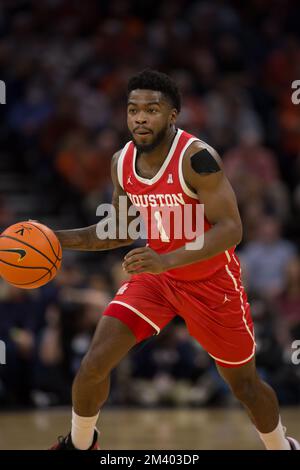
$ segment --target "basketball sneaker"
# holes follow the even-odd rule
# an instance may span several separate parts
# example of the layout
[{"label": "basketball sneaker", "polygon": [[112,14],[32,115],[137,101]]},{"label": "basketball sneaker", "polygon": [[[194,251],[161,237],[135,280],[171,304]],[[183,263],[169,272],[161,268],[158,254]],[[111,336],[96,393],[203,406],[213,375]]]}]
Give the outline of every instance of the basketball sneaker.
[{"label": "basketball sneaker", "polygon": [[[72,442],[71,437],[71,433],[70,433],[66,436],[59,436],[57,442],[48,450],[80,450],[75,448]],[[95,428],[94,434],[93,441],[91,445],[87,450],[100,450],[98,443],[98,432]]]},{"label": "basketball sneaker", "polygon": [[291,450],[300,450],[300,443],[295,439],[291,437],[287,437],[285,438],[289,441],[291,448]]}]

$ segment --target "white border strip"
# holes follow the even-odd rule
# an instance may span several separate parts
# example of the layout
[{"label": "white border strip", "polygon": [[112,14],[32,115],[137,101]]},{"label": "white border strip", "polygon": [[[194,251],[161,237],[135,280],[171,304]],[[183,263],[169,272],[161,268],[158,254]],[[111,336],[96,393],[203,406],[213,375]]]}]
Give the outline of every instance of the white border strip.
[{"label": "white border strip", "polygon": [[255,348],[254,350],[248,358],[242,361],[238,362],[232,362],[226,361],[222,359],[218,358],[214,356],[209,353],[209,354],[213,359],[223,363],[225,364],[234,365],[240,365],[247,362],[248,360],[249,362],[251,358],[254,357],[255,352]]},{"label": "white border strip", "polygon": [[[179,158],[179,177],[182,188],[185,193],[190,197],[195,199],[199,199],[196,193],[190,190],[186,183],[184,179],[182,168],[182,161],[186,150],[192,143],[196,141],[200,142],[204,149],[208,150],[212,155],[217,155],[217,154],[216,150],[205,142],[198,138],[194,137],[193,137],[188,140],[188,141],[183,149]],[[230,262],[230,257],[228,258],[229,254],[228,253],[228,257],[226,253],[226,255]]]},{"label": "white border strip", "polygon": [[116,303],[122,305],[126,307],[132,311],[137,315],[140,317],[149,324],[157,331],[157,335],[161,332],[160,328],[154,323],[139,311],[135,308],[125,302],[119,301],[114,300],[109,303]]},{"label": "white border strip", "polygon": [[183,132],[181,129],[177,129],[177,133],[174,139],[168,154],[159,170],[158,171],[154,176],[154,177],[150,179],[144,178],[140,176],[136,173],[136,162],[137,150],[135,146],[134,151],[134,153],[132,161],[133,171],[135,178],[139,181],[145,184],[150,185],[154,184],[156,182],[160,179],[173,156],[177,146],[179,139],[181,136]]},{"label": "white border strip", "polygon": [[253,336],[250,330],[248,324],[247,326],[245,307],[244,309],[243,300],[241,289],[238,288],[236,280],[234,276],[231,272],[227,264],[225,267],[225,268],[228,274],[231,278],[234,284],[235,289],[240,295],[241,307],[243,314],[243,321],[248,332],[254,343],[254,348],[255,346],[255,341]]},{"label": "white border strip", "polygon": [[232,257],[234,261],[239,268],[240,270],[240,265],[236,258],[234,252],[232,256]]},{"label": "white border strip", "polygon": [[124,147],[120,153],[117,165],[117,171],[118,179],[119,183],[123,190],[124,190],[123,181],[123,164],[124,158],[128,149],[129,146],[131,142],[130,140]]},{"label": "white border strip", "polygon": [[[225,360],[216,357],[210,354],[209,355],[214,359],[225,364],[234,365],[240,365],[247,362],[253,357],[254,357],[256,344],[255,341],[254,337],[247,323],[246,318],[246,314],[243,301],[242,292],[238,287],[237,281],[227,265],[226,264],[225,268],[228,274],[232,280],[236,291],[239,293],[240,297],[241,305],[241,309],[243,313],[243,321],[245,325],[245,327],[253,342],[253,349],[251,355],[247,358],[242,361],[236,362],[225,361]],[[238,262],[233,258],[236,264],[239,266]]]}]

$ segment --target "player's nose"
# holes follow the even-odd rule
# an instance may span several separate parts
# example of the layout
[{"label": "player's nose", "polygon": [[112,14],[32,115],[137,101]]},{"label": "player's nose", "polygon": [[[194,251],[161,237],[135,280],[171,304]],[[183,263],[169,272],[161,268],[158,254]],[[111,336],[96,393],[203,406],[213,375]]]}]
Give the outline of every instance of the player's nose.
[{"label": "player's nose", "polygon": [[135,117],[135,123],[138,125],[145,124],[147,121],[147,117],[145,113],[142,112],[138,113]]},{"label": "player's nose", "polygon": [[147,120],[145,119],[139,119],[135,121],[136,126],[142,126],[147,124]]}]

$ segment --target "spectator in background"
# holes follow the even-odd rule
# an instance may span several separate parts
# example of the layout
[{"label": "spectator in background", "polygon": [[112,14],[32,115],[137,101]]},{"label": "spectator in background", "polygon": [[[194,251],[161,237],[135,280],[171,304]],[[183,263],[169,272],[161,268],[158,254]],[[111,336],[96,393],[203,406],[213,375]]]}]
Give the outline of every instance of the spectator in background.
[{"label": "spectator in background", "polygon": [[22,290],[5,283],[1,279],[0,284],[0,293],[1,297],[0,308],[0,339],[6,343],[6,361],[10,366],[0,368],[0,376],[5,384],[5,394],[3,399],[7,405],[14,405],[18,403],[24,406],[31,405],[30,392],[32,385],[32,364],[38,326],[41,321],[42,312],[40,311],[33,295],[28,291]]},{"label": "spectator in background", "polygon": [[99,182],[102,178],[102,162],[92,145],[90,140],[84,132],[80,133],[74,132],[68,136],[63,144],[61,149],[58,153],[56,160],[56,166],[57,170],[66,181],[75,188],[82,196],[99,187]]},{"label": "spectator in background", "polygon": [[249,132],[253,135],[263,136],[263,130],[262,125],[258,115],[253,108],[250,98],[245,90],[240,85],[238,80],[233,76],[225,76],[224,78],[220,78],[216,87],[213,91],[207,93],[204,99],[207,109],[207,117],[206,130],[210,139],[218,149],[222,152],[237,144],[245,133]]},{"label": "spectator in background", "polygon": [[291,349],[288,343],[284,344],[282,340],[286,340],[289,336],[288,326],[282,320],[273,303],[259,296],[255,296],[254,298],[250,298],[253,316],[255,323],[255,338],[257,346],[256,353],[256,359],[257,367],[260,373],[275,389],[282,404],[298,404],[299,400],[300,384],[297,371],[291,362]]},{"label": "spectator in background", "polygon": [[53,112],[53,104],[50,97],[40,84],[32,82],[30,86],[27,89],[24,98],[19,102],[14,105],[9,116],[8,117],[11,128],[22,135],[24,139],[29,144],[34,143],[33,139],[37,137],[37,134],[40,128]]},{"label": "spectator in background", "polygon": [[[110,300],[108,286],[100,276],[92,275],[88,281],[86,287],[78,286],[76,278],[76,272],[68,270],[61,277],[62,281],[59,302],[49,306],[46,312],[46,324],[39,332],[34,363],[34,378],[32,394],[32,400],[36,406],[45,406],[70,403],[70,386],[82,360],[87,351],[100,316]],[[69,272],[69,285],[65,282]]]},{"label": "spectator in background", "polygon": [[298,234],[298,239],[300,243],[300,151],[298,157],[296,161],[296,165],[294,166],[293,171],[295,179],[297,182],[293,195],[293,199],[295,210],[295,214],[293,222],[294,222],[294,232]]},{"label": "spectator in background", "polygon": [[[159,336],[155,345],[151,343],[151,339],[136,347],[130,355],[131,374],[135,379],[128,381],[129,396],[132,403],[145,406],[162,405],[193,405],[197,406],[220,403],[221,396],[224,388],[216,377],[215,368],[212,361],[196,341],[191,341],[185,325],[179,317],[173,320],[172,328],[168,328]],[[152,387],[148,387],[151,379]]]},{"label": "spectator in background", "polygon": [[[277,160],[274,152],[262,145],[260,138],[258,134],[248,129],[240,136],[239,144],[224,154],[224,163],[226,173],[236,193],[241,208],[242,214],[250,206],[257,204],[262,206],[263,210],[277,217],[283,222],[287,220],[290,212],[289,205],[289,193],[286,186],[280,178],[280,174]],[[245,217],[245,222],[247,225],[247,217]]]},{"label": "spectator in background", "polygon": [[71,382],[70,374],[64,369],[64,352],[62,344],[61,311],[57,305],[50,305],[45,316],[46,324],[37,337],[37,343],[33,374],[34,378],[32,389],[32,400],[35,405],[39,407],[48,406],[54,404],[63,404],[69,402],[69,386]]},{"label": "spectator in background", "polygon": [[291,337],[291,340],[300,339],[300,257],[293,259],[288,263],[286,271],[286,280],[282,294],[278,298],[277,302],[280,314],[284,323],[288,325]]},{"label": "spectator in background", "polygon": [[283,292],[285,285],[285,277],[288,264],[296,255],[296,248],[293,243],[281,237],[281,224],[277,218],[270,216],[267,216],[257,221],[257,232],[256,239],[246,244],[240,255],[244,270],[246,284],[251,292],[266,298],[275,298]]},{"label": "spectator in background", "polygon": [[15,217],[14,211],[9,207],[5,199],[1,194],[0,197],[0,229],[2,233],[1,227],[3,230],[7,227],[14,223]]}]

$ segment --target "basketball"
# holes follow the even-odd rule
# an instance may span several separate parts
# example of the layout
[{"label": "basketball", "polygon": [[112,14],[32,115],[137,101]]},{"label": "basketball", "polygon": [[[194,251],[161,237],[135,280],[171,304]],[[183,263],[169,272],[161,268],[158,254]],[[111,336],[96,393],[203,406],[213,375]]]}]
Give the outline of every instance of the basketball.
[{"label": "basketball", "polygon": [[62,255],[62,249],[59,240],[51,229],[44,225],[34,221],[27,221],[15,224],[7,228],[0,236],[0,274],[7,282],[17,287],[25,289],[34,289],[46,284],[55,277],[61,265]]}]

